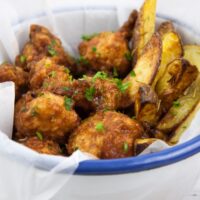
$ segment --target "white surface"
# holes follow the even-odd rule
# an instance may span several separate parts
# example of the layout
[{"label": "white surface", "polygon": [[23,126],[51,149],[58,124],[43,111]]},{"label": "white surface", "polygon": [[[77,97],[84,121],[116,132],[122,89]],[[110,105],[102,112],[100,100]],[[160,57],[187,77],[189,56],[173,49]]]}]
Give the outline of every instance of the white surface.
[{"label": "white surface", "polygon": [[[1,144],[0,148],[2,155],[0,158],[0,163],[4,163],[0,168],[2,173],[0,175],[0,183],[3,187],[0,186],[0,197],[9,195],[7,199],[47,199],[63,186],[63,188],[59,193],[57,199],[61,196],[67,197],[71,200],[82,199],[125,199],[129,200],[133,199],[158,199],[175,200],[182,199],[184,195],[190,191],[200,170],[195,166],[199,166],[199,155],[193,157],[187,160],[165,167],[140,173],[112,176],[86,176],[60,176],[53,172],[58,171],[62,171],[63,167],[71,169],[69,163],[73,163],[72,174],[77,166],[80,157],[73,156],[75,159],[70,162],[66,159],[63,160],[60,156],[55,159],[60,162],[61,168],[57,166],[50,173],[42,172],[32,167],[31,163],[44,163],[46,159],[55,160],[53,157],[49,158],[48,156],[40,155],[28,149],[8,140],[6,138],[0,137]],[[52,6],[54,1],[35,1],[30,12],[30,6],[26,9],[21,9],[30,3],[30,1],[17,1],[17,4],[11,0],[2,2],[4,12],[0,12],[0,20],[2,31],[0,29],[0,37],[5,47],[0,49],[4,56],[1,60],[9,58],[13,61],[15,56],[23,45],[28,37],[28,27],[30,23],[39,23],[47,26],[62,38],[67,49],[71,49],[70,46],[75,47],[80,41],[80,37],[83,33],[87,33],[111,30],[116,30],[119,26],[126,19],[132,8],[134,8],[133,1],[122,1],[117,2],[117,6],[113,6],[113,1],[107,1],[106,6],[112,7],[112,11],[104,9],[105,5],[104,1],[77,1],[56,0],[56,6]],[[197,33],[200,27],[196,24],[197,20],[193,20],[193,12],[196,16],[195,10],[188,16],[182,14],[182,9],[184,3],[189,5],[187,0],[162,1],[160,0],[158,12],[163,14],[170,18],[176,18],[177,21],[192,27]],[[84,8],[84,12],[70,11],[67,13],[56,14],[56,19],[51,13],[51,6],[57,11],[62,4],[62,9],[79,7]],[[45,11],[49,17],[48,19],[31,19],[35,10],[37,14]],[[12,26],[7,23],[10,19],[14,25],[19,19],[22,23],[15,28],[17,40],[11,30]],[[21,161],[24,159],[29,161],[27,165],[22,165],[16,161],[10,159],[12,156],[16,158],[21,154]],[[5,8],[9,6],[9,2],[12,2],[12,12],[8,19]],[[98,6],[102,6],[102,11],[91,11],[91,6]],[[182,7],[175,11],[174,2],[181,2]],[[199,126],[196,126],[195,131],[192,127],[193,136],[197,134]],[[144,1],[135,0],[134,2],[138,5]],[[15,180],[21,182],[17,188]],[[72,48],[72,52],[76,53],[76,49]],[[117,18],[117,13],[123,17]],[[26,193],[21,192],[26,187]],[[184,34],[185,39],[187,40],[187,34]],[[7,190],[14,191],[10,194]],[[199,119],[196,118],[196,125]],[[80,159],[86,159],[85,156]],[[11,185],[9,180],[13,181]],[[66,180],[70,182],[65,184]],[[7,157],[3,157],[6,153]],[[199,190],[197,186],[195,190]],[[90,9],[88,12],[86,8]],[[198,1],[192,0],[197,3]]]}]

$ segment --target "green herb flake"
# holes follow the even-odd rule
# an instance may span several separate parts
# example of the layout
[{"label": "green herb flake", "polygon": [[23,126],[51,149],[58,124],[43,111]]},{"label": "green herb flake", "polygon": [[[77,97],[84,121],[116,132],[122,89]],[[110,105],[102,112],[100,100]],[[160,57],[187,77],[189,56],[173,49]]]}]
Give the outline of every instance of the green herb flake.
[{"label": "green herb flake", "polygon": [[83,63],[81,64],[88,65],[89,64],[88,60],[83,56],[80,56],[80,57],[76,59],[76,61],[78,64]]},{"label": "green herb flake", "polygon": [[54,38],[51,42],[52,47],[53,46],[57,45],[57,43],[55,39]]},{"label": "green herb flake", "polygon": [[47,88],[49,85],[49,83],[45,82],[43,82],[42,88]]},{"label": "green herb flake", "polygon": [[127,82],[123,83],[121,79],[119,79],[115,78],[114,81],[116,84],[119,90],[123,93],[127,90],[130,85],[130,82]]},{"label": "green herb flake", "polygon": [[99,132],[104,131],[104,126],[102,122],[100,122],[96,124],[95,129]]},{"label": "green herb flake", "polygon": [[133,69],[130,73],[131,78],[132,77],[136,77],[136,74],[134,70]]},{"label": "green herb flake", "polygon": [[25,112],[29,109],[27,109],[26,106],[22,106],[21,111],[21,112]]},{"label": "green herb flake", "polygon": [[51,55],[49,56],[53,56],[52,57],[57,55],[57,51],[54,49],[53,45],[48,45],[47,47],[48,53]]},{"label": "green herb flake", "polygon": [[22,55],[20,57],[20,61],[22,64],[26,62],[26,56]]},{"label": "green herb flake", "polygon": [[177,108],[180,107],[180,102],[177,100],[173,102],[173,106]]},{"label": "green herb flake", "polygon": [[43,136],[41,132],[37,131],[36,134],[37,138],[42,141],[43,140]]},{"label": "green herb flake", "polygon": [[118,77],[118,72],[116,68],[113,68],[113,75],[114,77]]},{"label": "green herb flake", "polygon": [[81,39],[82,37],[82,40],[89,41],[93,38],[98,35],[98,33],[94,33],[90,35],[82,35]]},{"label": "green herb flake", "polygon": [[94,46],[93,48],[92,46],[92,52],[94,52],[94,54],[97,50],[98,49]]},{"label": "green herb flake", "polygon": [[186,126],[181,127],[184,129],[185,129],[188,127]]},{"label": "green herb flake", "polygon": [[71,110],[73,103],[72,99],[65,96],[64,99],[64,105],[66,110],[69,111]]},{"label": "green herb flake", "polygon": [[127,153],[129,149],[129,146],[127,142],[124,142],[123,147],[124,152]]},{"label": "green herb flake", "polygon": [[49,77],[55,78],[56,76],[56,71],[52,71],[49,73]]},{"label": "green herb flake", "polygon": [[99,78],[99,79],[103,79],[104,80],[108,78],[108,77],[107,73],[99,71],[100,72],[98,72],[93,76],[92,80],[94,81]]},{"label": "green herb flake", "polygon": [[88,101],[92,101],[94,97],[95,92],[95,88],[93,86],[91,87],[86,89],[85,93],[85,97]]},{"label": "green herb flake", "polygon": [[124,55],[125,57],[128,61],[132,61],[132,56],[130,52],[126,52]]},{"label": "green herb flake", "polygon": [[136,116],[132,116],[132,119],[135,120],[136,118]]},{"label": "green herb flake", "polygon": [[70,89],[69,87],[64,86],[63,88],[62,86],[62,90],[67,91],[71,90]]},{"label": "green herb flake", "polygon": [[68,73],[69,75],[70,71],[69,69],[65,67],[64,71],[67,75]]},{"label": "green herb flake", "polygon": [[38,108],[37,106],[36,106],[32,108],[31,111],[31,116],[33,116],[33,117],[38,115],[38,110],[37,112]]}]

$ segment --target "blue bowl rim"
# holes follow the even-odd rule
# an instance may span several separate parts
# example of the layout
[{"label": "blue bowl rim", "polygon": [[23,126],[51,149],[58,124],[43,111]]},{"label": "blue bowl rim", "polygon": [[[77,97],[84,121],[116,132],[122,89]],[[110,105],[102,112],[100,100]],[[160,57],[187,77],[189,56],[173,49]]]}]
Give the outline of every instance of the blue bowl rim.
[{"label": "blue bowl rim", "polygon": [[[131,173],[158,168],[169,165],[188,158],[191,156],[200,152],[200,134],[194,138],[182,144],[180,144],[162,151],[150,154],[140,155],[136,157],[122,158],[118,159],[102,160],[88,160],[80,162],[78,167],[75,172],[75,174],[80,175],[105,175],[118,174]],[[169,20],[171,20],[180,25],[184,25],[185,28],[188,28],[199,35],[192,27],[174,19],[168,18],[168,16],[164,16],[159,14],[156,16]],[[55,10],[55,13],[60,13],[66,11],[66,10],[71,11],[76,11],[82,9],[82,7],[79,7],[71,9],[62,8],[58,10]],[[99,8],[99,7],[92,6],[89,10],[99,10],[97,9],[113,10],[113,7],[103,7]],[[46,13],[37,13],[36,18],[44,17]],[[20,19],[18,22],[13,24],[13,26],[17,25],[28,19]]]}]

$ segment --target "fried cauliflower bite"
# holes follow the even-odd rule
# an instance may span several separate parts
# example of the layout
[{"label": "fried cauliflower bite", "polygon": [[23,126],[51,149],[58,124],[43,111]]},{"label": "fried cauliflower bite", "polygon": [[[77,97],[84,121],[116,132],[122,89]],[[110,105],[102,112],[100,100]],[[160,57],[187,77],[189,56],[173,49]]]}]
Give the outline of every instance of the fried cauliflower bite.
[{"label": "fried cauliflower bite", "polygon": [[15,87],[16,97],[18,98],[23,91],[26,87],[26,86],[28,79],[28,74],[25,72],[19,67],[9,64],[5,63],[5,64],[0,65],[0,82],[13,81],[15,83]]},{"label": "fried cauliflower bite", "polygon": [[49,92],[44,92],[36,94],[30,92],[26,94],[17,102],[15,112],[15,126],[18,133],[17,133],[16,137],[19,138],[35,136],[36,132],[39,132],[44,135],[45,138],[48,138],[56,141],[61,142],[69,135],[69,133],[79,125],[79,117],[73,109],[73,101],[69,98],[56,95]]},{"label": "fried cauliflower bite", "polygon": [[42,26],[36,25],[31,25],[30,32],[30,41],[26,43],[20,55],[16,57],[16,65],[21,66],[26,70],[30,71],[28,64],[32,62],[33,61],[37,61],[46,56],[51,57],[54,61],[56,63],[62,65],[72,66],[74,65],[74,61],[72,57],[67,53],[65,52],[63,47],[61,41],[55,36],[46,28]]},{"label": "fried cauliflower bite", "polygon": [[70,86],[72,78],[72,77],[69,73],[69,69],[63,66],[58,65],[51,59],[46,57],[35,63],[32,63],[32,65],[30,73],[30,89],[33,90],[40,89],[40,88],[46,91],[50,91],[53,92],[59,89],[65,88]]},{"label": "fried cauliflower bite", "polygon": [[128,45],[128,41],[126,38],[126,34],[123,33],[125,32],[103,32],[86,41],[81,42],[79,46],[79,52],[81,56],[78,60],[86,69],[86,71],[94,71],[92,72],[103,71],[109,73],[113,73],[114,70],[116,70],[118,74],[122,76],[126,74],[130,67],[131,56],[130,53]]},{"label": "fried cauliflower bite", "polygon": [[122,93],[115,82],[114,83],[113,79],[107,78],[106,79],[102,78],[98,78],[94,76],[95,77],[87,77],[83,79],[76,80],[72,82],[73,93],[72,97],[75,103],[75,106],[81,108],[86,111],[92,111],[111,110],[116,110],[119,106],[121,102],[121,99]]},{"label": "fried cauliflower bite", "polygon": [[58,143],[57,143],[52,140],[45,139],[39,138],[36,136],[32,136],[34,137],[29,137],[22,140],[18,140],[18,142],[32,149],[33,150],[37,151],[39,153],[53,155],[62,155],[61,151],[62,152],[60,147]]},{"label": "fried cauliflower bite", "polygon": [[143,130],[140,124],[136,121],[121,113],[116,112],[112,111],[108,111],[106,112],[99,112],[82,122],[82,124],[71,134],[67,145],[68,153],[71,154],[77,149],[90,153],[99,158],[106,159],[118,158],[129,157],[134,155],[134,149],[133,147],[135,139],[142,137]]}]

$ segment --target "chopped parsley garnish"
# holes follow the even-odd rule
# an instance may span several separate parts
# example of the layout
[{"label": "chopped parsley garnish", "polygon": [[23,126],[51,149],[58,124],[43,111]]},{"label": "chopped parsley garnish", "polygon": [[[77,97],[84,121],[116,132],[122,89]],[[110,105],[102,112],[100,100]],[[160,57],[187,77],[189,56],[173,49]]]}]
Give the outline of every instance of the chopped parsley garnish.
[{"label": "chopped parsley garnish", "polygon": [[69,91],[71,89],[68,87],[64,86],[62,89],[65,91]]},{"label": "chopped parsley garnish", "polygon": [[52,71],[49,73],[49,77],[53,77],[52,78],[56,77],[56,71]]},{"label": "chopped parsley garnish", "polygon": [[123,93],[127,90],[130,84],[130,82],[127,82],[123,83],[121,79],[114,79],[114,81],[116,84],[119,90]]},{"label": "chopped parsley garnish", "polygon": [[104,80],[108,78],[108,77],[107,73],[99,71],[100,72],[98,72],[94,75],[92,79],[94,80],[92,81],[94,81],[99,78]]},{"label": "chopped parsley garnish", "polygon": [[31,111],[31,116],[33,116],[33,117],[37,115],[38,114],[37,109],[38,111],[38,107],[36,106],[32,108]]},{"label": "chopped parsley garnish", "polygon": [[125,57],[128,61],[132,61],[132,56],[130,52],[126,52],[124,55]]},{"label": "chopped parsley garnish", "polygon": [[93,38],[98,35],[98,33],[94,33],[90,35],[82,35],[81,39],[82,37],[82,40],[88,41],[92,39]]},{"label": "chopped parsley garnish", "polygon": [[45,82],[44,81],[42,87],[45,88],[47,88],[49,85],[49,83]]},{"label": "chopped parsley garnish", "polygon": [[47,68],[51,66],[51,63],[46,62],[45,65],[46,69]]},{"label": "chopped parsley garnish", "polygon": [[65,67],[64,72],[68,74],[70,73],[70,70],[69,69]]},{"label": "chopped parsley garnish", "polygon": [[65,96],[64,99],[64,103],[65,109],[69,111],[70,110],[71,110],[73,103],[72,99]]},{"label": "chopped parsley garnish", "polygon": [[173,106],[177,108],[178,107],[180,106],[180,102],[177,100],[173,102]]},{"label": "chopped parsley garnish", "polygon": [[130,73],[131,78],[132,77],[136,77],[136,74],[134,70],[133,69]]},{"label": "chopped parsley garnish", "polygon": [[42,132],[41,134],[38,130],[36,133],[37,138],[42,141],[43,139],[43,137]]},{"label": "chopped parsley garnish", "polygon": [[76,62],[79,63],[85,64],[85,65],[89,64],[88,60],[85,58],[83,57],[85,56],[79,56],[81,57],[77,58]]},{"label": "chopped parsley garnish", "polygon": [[188,127],[186,126],[181,127],[184,129],[185,129]]},{"label": "chopped parsley garnish", "polygon": [[20,61],[22,64],[26,62],[26,56],[22,55],[20,57]]},{"label": "chopped parsley garnish", "polygon": [[54,38],[51,42],[51,45],[54,46],[57,44],[56,40]]},{"label": "chopped parsley garnish", "polygon": [[123,147],[124,152],[127,153],[129,149],[129,146],[127,142],[124,142]]},{"label": "chopped parsley garnish", "polygon": [[85,93],[85,97],[88,101],[92,101],[94,97],[95,92],[95,88],[93,86],[91,87],[86,89]]},{"label": "chopped parsley garnish", "polygon": [[97,48],[96,47],[92,47],[92,51],[95,52],[97,51]]},{"label": "chopped parsley garnish", "polygon": [[118,77],[118,73],[116,68],[113,68],[113,75],[114,77]]},{"label": "chopped parsley garnish", "polygon": [[136,116],[132,116],[132,119],[136,119]]},{"label": "chopped parsley garnish", "polygon": [[48,52],[52,57],[57,55],[57,52],[52,45],[49,45],[47,46]]},{"label": "chopped parsley garnish", "polygon": [[105,130],[104,129],[104,126],[102,122],[100,122],[96,124],[95,129],[100,132],[101,131]]}]

